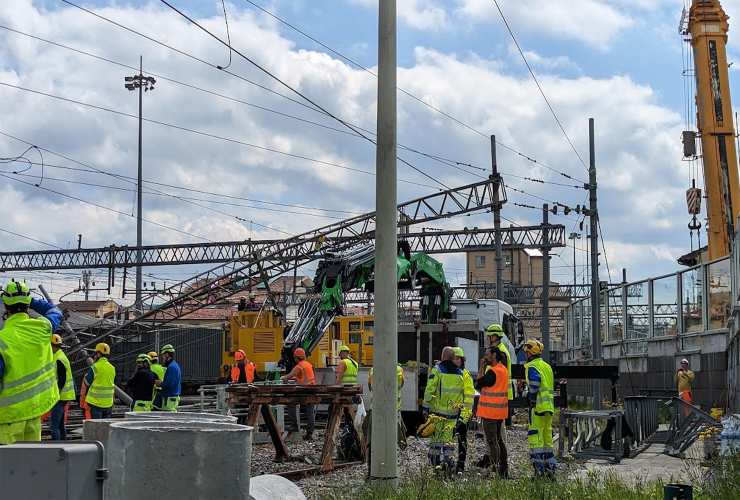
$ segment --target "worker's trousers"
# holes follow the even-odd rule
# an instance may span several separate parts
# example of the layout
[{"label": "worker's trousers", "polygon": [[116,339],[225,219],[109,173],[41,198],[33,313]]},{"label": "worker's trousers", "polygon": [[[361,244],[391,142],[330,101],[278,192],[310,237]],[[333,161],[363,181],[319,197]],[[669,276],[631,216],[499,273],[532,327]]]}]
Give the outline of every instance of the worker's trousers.
[{"label": "worker's trousers", "polygon": [[104,419],[112,417],[112,407],[108,408],[100,408],[93,405],[89,405],[92,419]]},{"label": "worker's trousers", "polygon": [[455,431],[457,435],[458,449],[457,470],[462,472],[465,468],[465,466],[467,455],[468,445],[467,436],[468,428],[468,424],[458,420]]},{"label": "worker's trousers", "polygon": [[501,477],[508,477],[508,452],[503,438],[502,429],[504,424],[504,420],[493,420],[481,418],[485,437],[488,446],[491,465]]},{"label": "worker's trousers", "polygon": [[535,470],[535,474],[551,474],[555,472],[557,464],[554,454],[552,438],[552,413],[546,412],[539,414],[532,409],[530,412],[530,420],[528,434],[528,440],[530,455],[530,460]]},{"label": "worker's trousers", "polygon": [[65,415],[68,402],[59,400],[52,408],[49,421],[51,436],[52,440],[58,441],[67,439],[66,438]]},{"label": "worker's trousers", "polygon": [[41,420],[39,416],[34,418],[17,422],[0,424],[0,445],[12,444],[18,441],[30,441],[41,442]]},{"label": "worker's trousers", "polygon": [[[298,405],[290,405],[286,407],[286,411],[285,415],[286,421],[285,423],[287,431],[294,432],[299,432],[298,419]],[[311,434],[314,432],[315,422],[315,405],[302,405],[306,415],[306,422],[307,420],[306,430],[307,434]]]},{"label": "worker's trousers", "polygon": [[434,432],[430,439],[428,454],[428,458],[432,466],[440,466],[448,471],[454,471],[455,459],[454,454],[455,450],[454,439],[454,433],[457,422],[457,418],[445,418],[436,423]]}]

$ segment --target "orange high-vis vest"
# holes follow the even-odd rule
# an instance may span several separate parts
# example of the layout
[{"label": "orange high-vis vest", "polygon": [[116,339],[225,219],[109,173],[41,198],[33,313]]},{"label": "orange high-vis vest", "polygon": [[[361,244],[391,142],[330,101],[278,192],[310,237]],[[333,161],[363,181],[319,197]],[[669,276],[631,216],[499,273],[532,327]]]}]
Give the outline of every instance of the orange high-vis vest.
[{"label": "orange high-vis vest", "polygon": [[[246,377],[246,383],[252,383],[254,380],[256,369],[255,363],[248,361],[244,365]],[[231,383],[239,383],[240,369],[238,365],[234,365],[231,370]]]},{"label": "orange high-vis vest", "polygon": [[315,385],[316,383],[313,368],[310,362],[305,360],[301,360],[297,365],[300,369],[297,376],[297,380],[298,384],[303,385]]},{"label": "orange high-vis vest", "polygon": [[508,371],[505,365],[500,363],[493,367],[486,368],[494,372],[496,379],[495,384],[490,387],[485,387],[481,389],[477,410],[477,416],[485,419],[494,420],[505,420],[508,416]]}]

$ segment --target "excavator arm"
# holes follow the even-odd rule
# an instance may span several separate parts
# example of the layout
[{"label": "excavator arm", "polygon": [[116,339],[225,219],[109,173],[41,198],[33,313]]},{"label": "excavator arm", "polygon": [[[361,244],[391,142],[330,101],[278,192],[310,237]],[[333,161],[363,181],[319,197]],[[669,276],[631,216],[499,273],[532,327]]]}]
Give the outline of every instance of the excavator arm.
[{"label": "excavator arm", "polygon": [[[281,365],[289,369],[293,366],[292,351],[301,346],[309,356],[319,342],[335,317],[343,314],[344,294],[352,290],[363,289],[369,292],[374,292],[374,244],[365,244],[350,251],[339,254],[329,253],[318,265],[314,281],[315,285],[314,290],[318,296],[307,300],[300,306],[297,320],[286,334],[283,346]],[[422,298],[420,306],[422,321],[435,323],[439,318],[448,316],[451,287],[446,281],[442,263],[424,253],[411,254],[408,242],[402,241],[398,243],[397,268],[397,276],[400,289],[409,289],[418,290]]]}]

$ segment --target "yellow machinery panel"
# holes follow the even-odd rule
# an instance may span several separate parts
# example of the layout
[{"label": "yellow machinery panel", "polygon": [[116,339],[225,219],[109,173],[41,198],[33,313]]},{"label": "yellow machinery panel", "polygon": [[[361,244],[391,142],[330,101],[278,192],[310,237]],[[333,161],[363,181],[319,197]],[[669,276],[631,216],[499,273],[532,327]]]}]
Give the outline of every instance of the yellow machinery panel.
[{"label": "yellow machinery panel", "polygon": [[[234,352],[240,348],[245,351],[247,358],[255,363],[258,371],[262,373],[274,370],[281,354],[285,324],[283,318],[272,310],[236,312],[230,319],[228,331],[224,338],[223,364],[231,366],[234,362]],[[323,368],[336,365],[338,357],[333,345],[333,340],[349,346],[353,357],[362,366],[372,366],[373,356],[374,316],[340,316],[335,319],[308,359],[315,368]]]}]

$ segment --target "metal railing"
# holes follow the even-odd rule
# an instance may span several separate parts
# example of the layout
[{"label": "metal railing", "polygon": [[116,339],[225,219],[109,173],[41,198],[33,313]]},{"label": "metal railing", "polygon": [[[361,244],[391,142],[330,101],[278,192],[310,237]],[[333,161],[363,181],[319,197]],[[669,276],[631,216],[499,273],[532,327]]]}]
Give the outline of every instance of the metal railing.
[{"label": "metal railing", "polygon": [[[646,353],[649,339],[680,338],[681,351],[690,351],[698,349],[700,345],[695,336],[712,331],[725,330],[732,313],[733,304],[737,301],[738,289],[737,275],[740,271],[740,260],[738,256],[740,243],[736,242],[736,250],[732,256],[703,264],[667,275],[609,288],[600,292],[601,332],[602,342],[607,345],[621,342],[623,355],[640,355]],[[591,311],[590,298],[576,300],[565,309],[566,343],[567,349],[572,350],[591,347]]]}]

